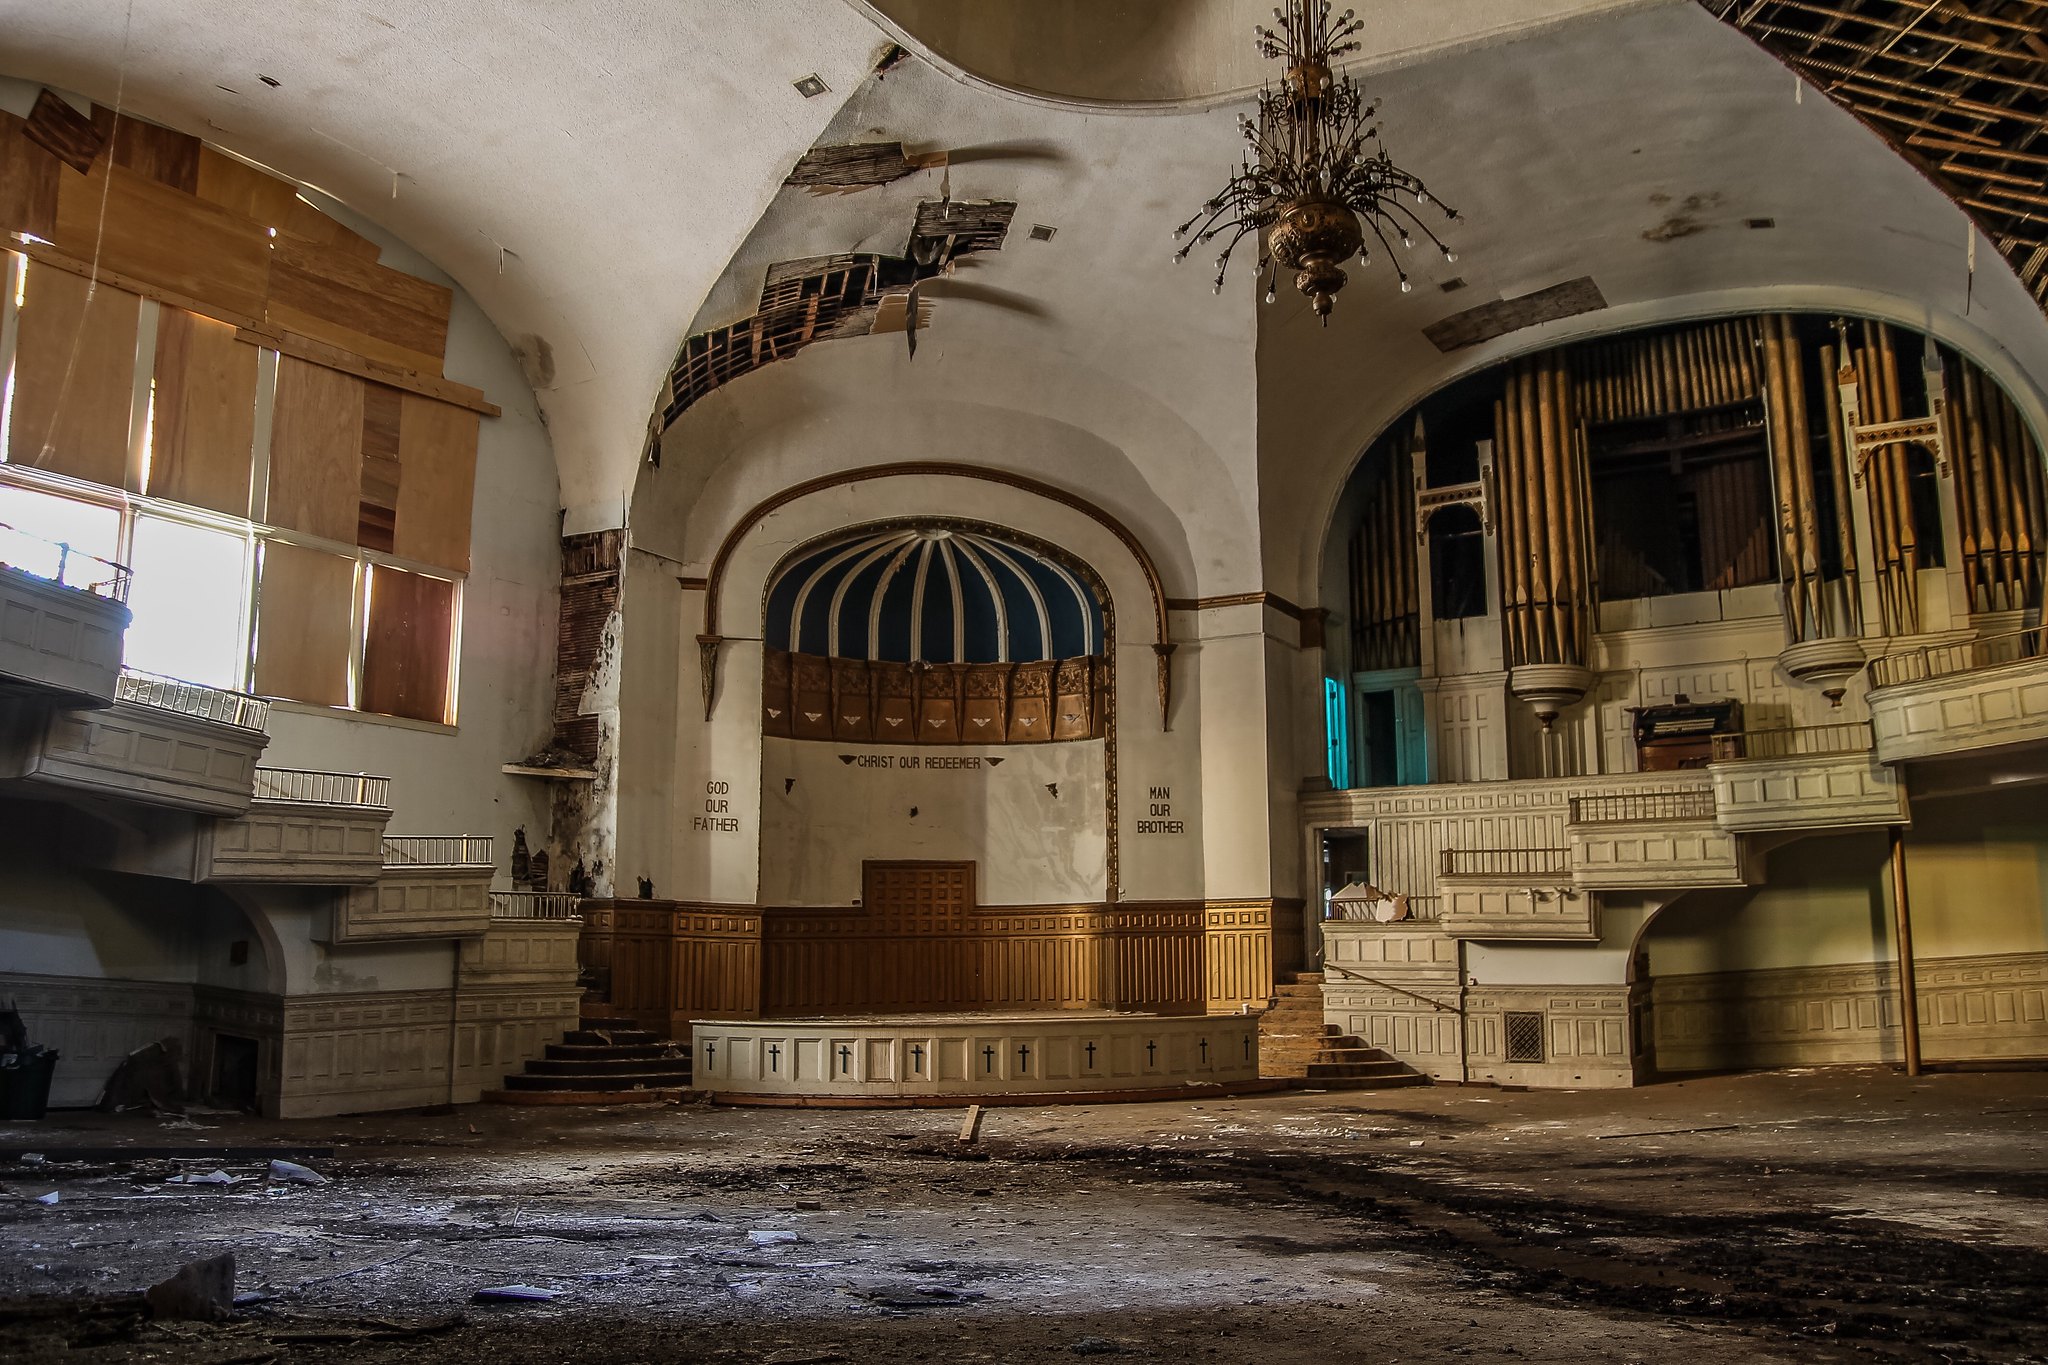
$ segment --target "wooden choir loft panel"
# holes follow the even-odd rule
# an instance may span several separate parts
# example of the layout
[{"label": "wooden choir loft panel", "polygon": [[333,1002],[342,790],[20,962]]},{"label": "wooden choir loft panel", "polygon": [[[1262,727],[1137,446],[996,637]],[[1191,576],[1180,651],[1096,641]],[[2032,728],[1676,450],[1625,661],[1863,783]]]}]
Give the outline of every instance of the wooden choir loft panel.
[{"label": "wooden choir loft panel", "polygon": [[135,384],[139,297],[103,283],[87,302],[88,281],[67,272],[30,263],[23,288],[18,325],[8,444],[10,462],[49,470],[114,488],[127,485],[128,439]]},{"label": "wooden choir loft panel", "polygon": [[769,649],[764,654],[763,734],[801,739],[934,745],[1028,743],[1100,738],[1107,732],[1109,663],[1099,658],[992,664],[912,663],[827,658]]}]

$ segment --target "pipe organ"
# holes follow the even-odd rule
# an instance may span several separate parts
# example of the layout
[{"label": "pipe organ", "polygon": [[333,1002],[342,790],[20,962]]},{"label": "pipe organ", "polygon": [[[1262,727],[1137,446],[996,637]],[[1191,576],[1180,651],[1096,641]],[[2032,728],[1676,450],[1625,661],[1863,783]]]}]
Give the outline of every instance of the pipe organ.
[{"label": "pipe organ", "polygon": [[1565,353],[1555,350],[1512,363],[1503,396],[1494,406],[1494,428],[1503,510],[1500,546],[1507,654],[1511,664],[1584,664],[1588,662],[1595,606],[1589,555],[1590,498],[1586,472],[1584,431]]},{"label": "pipe organ", "polygon": [[1414,452],[1422,448],[1425,430],[1419,416],[1411,426],[1389,443],[1388,456],[1371,475],[1361,523],[1351,545],[1351,602],[1356,668],[1373,671],[1409,668],[1419,664],[1419,564],[1412,533],[1417,519],[1411,470]]},{"label": "pipe organ", "polygon": [[2035,611],[2042,605],[2044,533],[2044,491],[2041,447],[2027,430],[2017,408],[1991,381],[1964,362],[1956,397],[1948,411],[1962,557],[1973,611]]}]

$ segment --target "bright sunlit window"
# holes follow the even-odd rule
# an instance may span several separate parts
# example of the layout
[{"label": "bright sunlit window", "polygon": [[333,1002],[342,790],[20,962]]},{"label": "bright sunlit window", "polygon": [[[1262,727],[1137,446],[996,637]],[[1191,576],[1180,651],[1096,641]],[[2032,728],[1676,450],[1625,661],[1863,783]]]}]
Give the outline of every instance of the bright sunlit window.
[{"label": "bright sunlit window", "polygon": [[249,543],[245,537],[151,516],[136,517],[130,563],[135,572],[128,602],[134,617],[126,635],[125,661],[132,668],[222,688],[238,687],[243,671]]},{"label": "bright sunlit window", "polygon": [[[117,508],[93,504],[13,486],[0,486],[0,522],[27,535],[6,537],[0,547],[0,560],[30,573],[55,580],[59,574],[60,552],[52,542],[61,542],[78,553],[112,562],[120,562],[121,513]],[[92,588],[97,566],[73,562],[65,578],[73,587]]]}]

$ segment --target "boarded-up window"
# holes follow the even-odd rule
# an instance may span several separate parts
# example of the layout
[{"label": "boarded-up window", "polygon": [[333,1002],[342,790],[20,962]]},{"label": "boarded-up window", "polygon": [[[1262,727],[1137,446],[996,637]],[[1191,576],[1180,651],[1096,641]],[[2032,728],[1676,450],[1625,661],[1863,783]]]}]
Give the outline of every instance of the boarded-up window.
[{"label": "boarded-up window", "polygon": [[356,560],[272,541],[262,545],[259,576],[254,690],[259,694],[333,706],[348,706],[350,636],[356,592]]},{"label": "boarded-up window", "polygon": [[479,415],[473,411],[408,393],[402,398],[395,549],[397,555],[461,573],[468,571],[471,515],[479,428]]},{"label": "boarded-up window", "polygon": [[113,488],[123,487],[128,463],[128,437],[134,395],[139,298],[102,283],[87,306],[88,281],[52,267],[28,264],[19,322],[8,446],[10,463],[47,469]]},{"label": "boarded-up window", "polygon": [[270,454],[268,523],[353,545],[359,530],[363,476],[364,381],[349,375],[288,356],[279,357]]},{"label": "boarded-up window", "polygon": [[258,370],[258,348],[235,338],[235,328],[174,307],[161,309],[157,327],[149,473],[146,494],[242,517],[248,514]]},{"label": "boarded-up window", "polygon": [[358,709],[383,714],[437,722],[448,720],[448,681],[454,605],[454,583],[377,566],[371,572],[368,619],[364,645],[362,690]]}]

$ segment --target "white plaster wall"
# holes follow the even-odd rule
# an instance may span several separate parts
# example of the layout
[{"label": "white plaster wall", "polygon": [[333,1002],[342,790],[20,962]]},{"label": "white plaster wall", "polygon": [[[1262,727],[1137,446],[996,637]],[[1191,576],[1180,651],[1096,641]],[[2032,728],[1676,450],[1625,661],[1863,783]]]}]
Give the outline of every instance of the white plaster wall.
[{"label": "white plaster wall", "polygon": [[[542,782],[500,774],[499,767],[536,751],[551,734],[553,656],[560,572],[557,481],[552,448],[526,380],[506,343],[465,292],[455,289],[445,373],[453,380],[476,387],[504,413],[481,421],[472,525],[472,563],[463,594],[456,725],[452,728],[284,703],[272,711],[266,765],[374,773],[391,777],[392,834],[489,834],[497,836],[500,864],[508,865],[512,829],[523,824],[534,843],[548,828],[548,796]],[[451,280],[384,230],[324,200],[319,207],[383,246],[382,264],[444,284]]]},{"label": "white plaster wall", "polygon": [[82,873],[18,847],[9,851],[7,880],[0,890],[0,972],[126,980],[190,983],[196,978],[192,888],[172,885],[161,890],[145,879]]},{"label": "white plaster wall", "polygon": [[[1096,741],[976,747],[913,747],[764,738],[760,900],[769,905],[846,906],[860,898],[863,859],[967,860],[977,862],[977,900],[988,905],[1060,905],[1102,901],[1106,894],[1104,742]],[[983,760],[977,769],[923,766],[968,757]],[[842,763],[841,754],[888,761],[888,766]]]},{"label": "white plaster wall", "polygon": [[1596,944],[1491,943],[1473,942],[1466,946],[1466,966],[1470,984],[1481,986],[1616,986],[1628,983],[1629,958],[1639,932],[1660,903],[1631,895],[1601,895],[1598,913],[1601,938]]},{"label": "white plaster wall", "polygon": [[675,895],[673,871],[679,848],[690,841],[686,824],[679,830],[673,813],[688,806],[692,793],[670,791],[678,770],[678,735],[685,715],[701,719],[701,694],[683,680],[686,667],[694,674],[696,649],[687,598],[702,599],[681,589],[673,562],[635,546],[626,556],[617,625],[620,655],[611,696],[616,709],[604,724],[611,739],[614,841],[606,876],[619,895],[635,895],[640,876],[653,880],[657,897]]}]

